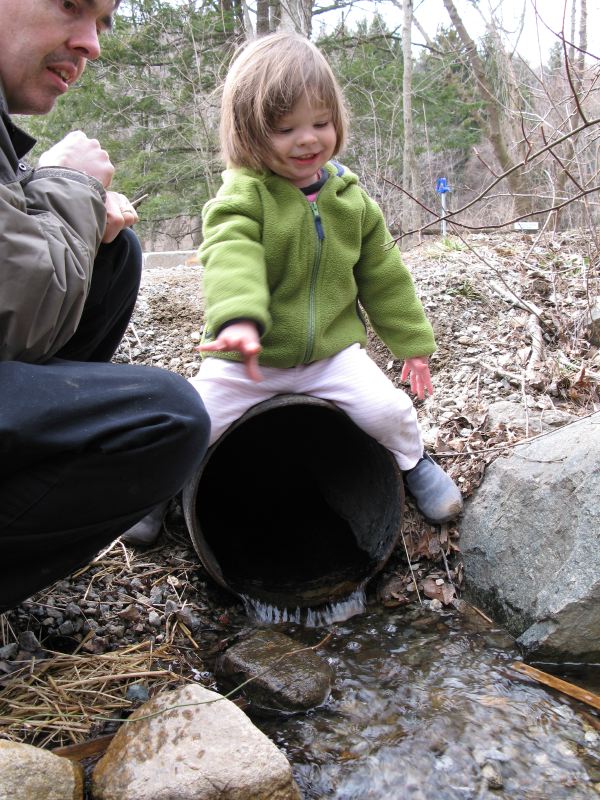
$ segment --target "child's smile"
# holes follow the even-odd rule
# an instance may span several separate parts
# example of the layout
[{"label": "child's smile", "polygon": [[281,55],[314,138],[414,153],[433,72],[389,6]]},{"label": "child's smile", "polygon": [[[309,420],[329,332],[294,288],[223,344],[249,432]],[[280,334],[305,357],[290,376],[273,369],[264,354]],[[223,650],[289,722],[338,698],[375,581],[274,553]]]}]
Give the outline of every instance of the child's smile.
[{"label": "child's smile", "polygon": [[320,168],[334,155],[337,139],[337,135],[329,110],[321,105],[312,105],[305,95],[288,113],[278,120],[271,136],[272,156],[266,165],[275,173],[287,179],[296,186],[300,188],[308,186],[318,180]]}]

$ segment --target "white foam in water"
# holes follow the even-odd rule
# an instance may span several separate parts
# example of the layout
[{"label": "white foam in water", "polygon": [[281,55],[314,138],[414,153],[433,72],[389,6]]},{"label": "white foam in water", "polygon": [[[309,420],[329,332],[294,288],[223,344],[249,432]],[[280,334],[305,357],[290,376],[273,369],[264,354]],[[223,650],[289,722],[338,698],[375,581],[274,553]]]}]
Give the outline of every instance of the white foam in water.
[{"label": "white foam in water", "polygon": [[241,595],[247,615],[254,621],[267,624],[275,624],[288,622],[305,625],[307,627],[322,627],[337,622],[342,622],[355,615],[363,613],[366,607],[366,596],[363,584],[344,600],[315,608],[293,609],[281,608],[245,595]]}]

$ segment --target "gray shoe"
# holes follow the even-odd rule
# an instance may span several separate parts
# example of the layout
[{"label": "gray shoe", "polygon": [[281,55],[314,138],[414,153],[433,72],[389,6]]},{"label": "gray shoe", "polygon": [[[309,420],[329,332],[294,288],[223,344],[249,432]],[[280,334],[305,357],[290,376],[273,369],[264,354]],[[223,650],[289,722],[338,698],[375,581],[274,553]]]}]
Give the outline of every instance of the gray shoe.
[{"label": "gray shoe", "polygon": [[404,480],[406,488],[412,496],[419,510],[426,519],[433,523],[440,524],[452,520],[462,512],[463,502],[460,491],[454,482],[432,458],[428,453],[424,452],[423,456],[412,469],[404,472]]},{"label": "gray shoe", "polygon": [[169,501],[165,501],[153,509],[149,514],[122,534],[120,538],[122,542],[134,546],[149,546],[155,543],[159,536],[167,509]]}]

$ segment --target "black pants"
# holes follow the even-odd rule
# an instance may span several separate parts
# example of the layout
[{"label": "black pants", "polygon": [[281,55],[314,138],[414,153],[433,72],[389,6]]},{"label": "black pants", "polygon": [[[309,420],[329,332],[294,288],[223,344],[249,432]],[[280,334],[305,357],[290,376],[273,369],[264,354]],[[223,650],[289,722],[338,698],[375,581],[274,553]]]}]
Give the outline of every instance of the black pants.
[{"label": "black pants", "polygon": [[209,420],[197,391],[181,376],[156,368],[108,363],[122,337],[135,304],[141,272],[141,251],[136,236],[126,229],[111,245],[103,245],[96,259],[90,291],[78,331],[58,355],[45,364],[0,361],[0,611],[5,610],[81,566],[158,504],[177,493],[201,460],[208,444]]}]

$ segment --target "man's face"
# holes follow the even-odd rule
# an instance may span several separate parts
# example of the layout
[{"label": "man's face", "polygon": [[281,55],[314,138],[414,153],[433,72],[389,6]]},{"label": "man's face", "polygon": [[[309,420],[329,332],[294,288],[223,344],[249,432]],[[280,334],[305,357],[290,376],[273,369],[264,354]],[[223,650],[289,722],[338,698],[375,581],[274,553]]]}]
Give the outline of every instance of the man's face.
[{"label": "man's face", "polygon": [[88,59],[96,59],[100,52],[99,33],[110,28],[116,0],[0,0],[0,79],[6,96],[9,112],[21,114],[44,114],[51,110],[57,97],[65,93],[81,74]]}]

